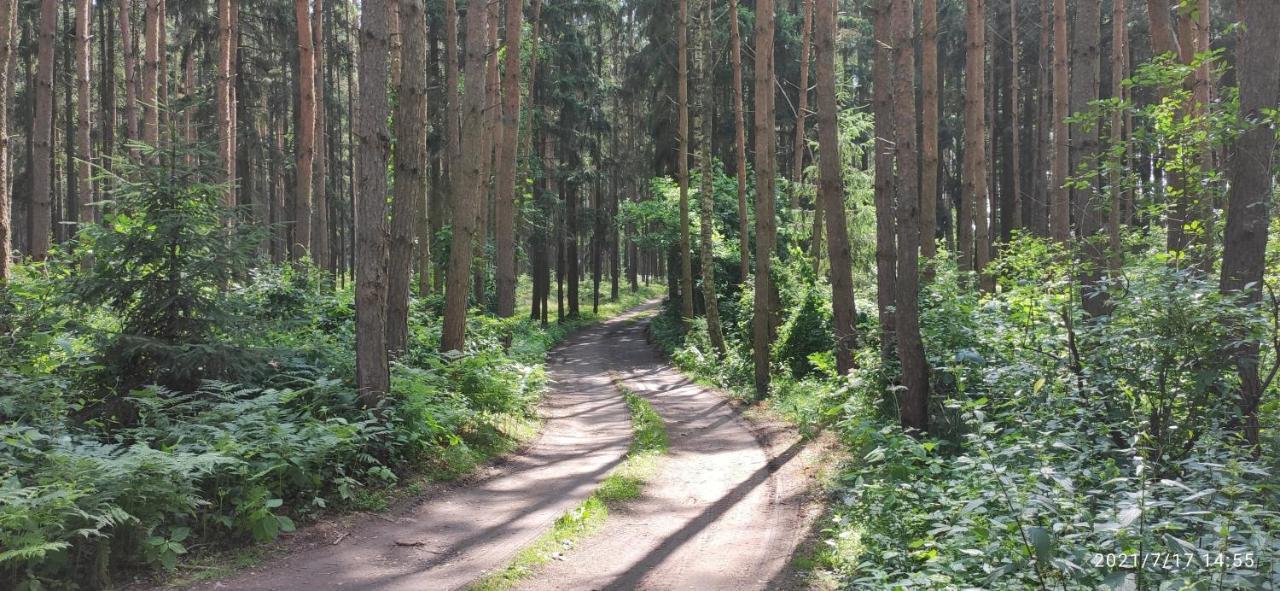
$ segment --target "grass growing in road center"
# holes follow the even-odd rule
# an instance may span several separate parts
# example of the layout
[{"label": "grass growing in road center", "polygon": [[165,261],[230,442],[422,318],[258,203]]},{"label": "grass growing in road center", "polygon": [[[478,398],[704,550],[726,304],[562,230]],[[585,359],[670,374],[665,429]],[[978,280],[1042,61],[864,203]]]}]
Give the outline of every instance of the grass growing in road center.
[{"label": "grass growing in road center", "polygon": [[470,588],[474,591],[501,591],[512,588],[516,583],[533,575],[539,567],[571,550],[577,543],[602,529],[608,516],[609,508],[639,497],[645,484],[656,471],[659,457],[668,450],[668,441],[665,425],[650,403],[626,388],[616,377],[614,382],[622,393],[631,415],[633,438],[627,456],[620,466],[611,472],[594,492],[579,505],[558,518],[552,528],[518,553],[507,567],[480,580]]}]

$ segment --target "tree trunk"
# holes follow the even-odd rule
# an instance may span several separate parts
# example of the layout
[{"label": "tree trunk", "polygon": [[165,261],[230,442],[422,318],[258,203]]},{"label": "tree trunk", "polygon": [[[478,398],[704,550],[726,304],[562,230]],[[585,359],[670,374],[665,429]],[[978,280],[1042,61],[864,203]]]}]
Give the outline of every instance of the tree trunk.
[{"label": "tree trunk", "polygon": [[144,23],[145,47],[141,98],[144,115],[142,138],[145,143],[154,146],[158,145],[159,137],[159,90],[160,56],[164,49],[160,47],[161,30],[164,25],[161,15],[160,0],[146,0]]},{"label": "tree trunk", "polygon": [[745,282],[750,274],[750,226],[747,199],[747,185],[744,108],[744,95],[739,25],[738,0],[729,0],[729,16],[734,102],[735,164],[735,175],[737,186],[739,229],[739,253],[740,281]]},{"label": "tree trunk", "polygon": [[375,407],[389,390],[390,380],[386,342],[386,306],[388,290],[386,201],[386,161],[389,145],[387,123],[388,105],[386,89],[389,54],[389,4],[387,0],[364,0],[362,6],[360,44],[358,58],[359,80],[359,108],[355,126],[359,144],[356,166],[355,214],[356,246],[355,253],[357,391],[366,406]]},{"label": "tree trunk", "polygon": [[12,247],[13,241],[12,204],[10,186],[10,136],[8,132],[11,79],[11,63],[16,49],[14,41],[18,10],[15,0],[0,0],[0,290],[4,287],[11,274]]},{"label": "tree trunk", "polygon": [[57,15],[58,0],[42,0],[38,42],[32,150],[32,191],[29,216],[31,232],[29,250],[30,257],[36,261],[43,261],[47,256],[50,246],[52,227],[52,193],[51,189],[53,158],[52,152],[54,39]]},{"label": "tree trunk", "polygon": [[520,123],[520,42],[522,22],[522,0],[506,0],[506,50],[502,86],[502,118],[500,151],[497,161],[495,201],[495,216],[497,316],[505,318],[515,314],[516,268],[515,243],[515,219],[517,203],[516,180],[515,176]]},{"label": "tree trunk", "polygon": [[215,102],[218,132],[219,154],[224,173],[222,182],[226,184],[223,202],[224,207],[232,207],[236,205],[234,186],[236,179],[235,111],[236,109],[232,70],[234,38],[234,0],[218,0],[218,67]]},{"label": "tree trunk", "polygon": [[318,267],[327,271],[331,271],[329,239],[328,193],[327,189],[329,164],[329,155],[327,135],[327,109],[325,77],[326,65],[325,39],[323,31],[324,15],[324,0],[313,0],[312,30],[315,73],[313,86],[315,110],[314,141],[314,151],[312,191],[314,208],[312,217],[311,252],[313,260]]},{"label": "tree trunk", "polygon": [[132,0],[119,0],[119,24],[121,40],[121,52],[123,56],[126,101],[125,105],[126,133],[125,137],[126,141],[139,139],[139,121],[137,113],[137,102],[136,57],[134,51],[134,44],[132,28]]},{"label": "tree trunk", "polygon": [[90,26],[92,17],[90,0],[76,0],[75,6],[76,84],[77,109],[76,122],[76,163],[79,204],[78,221],[81,227],[93,224],[96,218],[91,178],[92,164],[92,122],[90,118],[91,104],[91,95],[90,76],[92,65]]},{"label": "tree trunk", "polygon": [[836,15],[836,0],[818,0],[815,9],[816,113],[820,183],[818,193],[819,207],[824,209],[829,244],[827,249],[830,266],[836,363],[838,372],[843,376],[854,368],[853,353],[856,347],[856,312],[852,276],[852,257],[846,224],[840,152],[836,87],[834,41],[837,32]]},{"label": "tree trunk", "polygon": [[1050,238],[1061,244],[1066,244],[1070,238],[1070,191],[1066,185],[1069,172],[1069,142],[1067,120],[1069,114],[1066,0],[1053,0],[1053,127],[1054,149],[1051,179],[1049,213]]},{"label": "tree trunk", "polygon": [[772,334],[772,300],[771,259],[774,249],[776,228],[775,211],[775,177],[776,171],[774,97],[774,0],[757,0],[755,32],[755,168],[757,180],[756,195],[756,272],[754,290],[752,331],[753,337],[754,384],[757,398],[763,398],[768,394],[771,377],[769,373],[770,349]]},{"label": "tree trunk", "polygon": [[[1112,274],[1119,274],[1123,256],[1122,238],[1121,233],[1123,201],[1123,182],[1128,166],[1130,149],[1124,134],[1125,130],[1124,113],[1117,109],[1112,115],[1110,123],[1110,133],[1113,149],[1119,150],[1115,166],[1110,175],[1110,200],[1107,225],[1109,256],[1109,268]],[[1123,83],[1128,71],[1127,7],[1125,2],[1117,2],[1113,9],[1111,64],[1111,98],[1116,99],[1126,99],[1128,91]]]},{"label": "tree trunk", "polygon": [[388,280],[386,341],[389,354],[394,358],[405,351],[407,346],[409,298],[412,273],[414,228],[418,208],[425,204],[428,158],[426,136],[422,131],[427,128],[427,70],[426,21],[422,0],[399,0],[403,63],[395,115],[395,176],[393,209],[391,219],[390,252]]},{"label": "tree trunk", "polygon": [[[1265,122],[1265,111],[1274,107],[1280,99],[1280,74],[1276,67],[1280,60],[1280,12],[1267,2],[1241,2],[1240,18],[1244,26],[1239,34],[1236,70],[1240,88],[1240,117],[1250,125],[1236,140],[1228,161],[1229,188],[1220,288],[1225,293],[1239,293],[1245,304],[1256,304],[1262,297],[1274,172],[1273,165],[1276,140],[1273,128]],[[1241,381],[1239,402],[1243,434],[1247,443],[1256,450],[1260,440],[1259,406],[1265,387],[1258,370],[1260,343],[1242,335],[1240,343],[1229,349]]]},{"label": "tree trunk", "polygon": [[894,314],[896,282],[896,258],[895,213],[893,189],[894,170],[894,123],[892,83],[892,48],[889,24],[890,0],[875,0],[873,17],[874,53],[872,68],[872,103],[875,141],[874,146],[874,205],[876,222],[877,307],[880,331],[880,349],[882,360],[889,361],[896,342]]},{"label": "tree trunk", "polygon": [[487,67],[485,57],[488,34],[488,15],[486,10],[467,10],[465,76],[466,91],[463,98],[462,127],[468,133],[461,146],[463,153],[452,173],[450,193],[453,197],[453,236],[450,252],[441,347],[442,351],[463,351],[465,344],[465,328],[472,253],[477,233],[477,209],[483,202],[480,173],[487,146],[483,140],[484,110],[487,93],[486,79]]},{"label": "tree trunk", "polygon": [[711,157],[713,122],[712,86],[713,82],[711,29],[713,21],[711,0],[702,0],[704,10],[699,29],[702,41],[699,58],[700,96],[698,112],[701,130],[699,163],[701,168],[700,213],[700,262],[703,287],[703,295],[708,334],[717,355],[722,357],[727,352],[721,326],[716,290],[715,264],[713,256],[714,212],[713,182],[714,168]]},{"label": "tree trunk", "polygon": [[1012,206],[1010,211],[1002,212],[1002,219],[1007,220],[1006,228],[1013,229],[1021,227],[1024,207],[1022,191],[1022,166],[1021,139],[1022,129],[1020,95],[1021,91],[1018,36],[1019,32],[1018,9],[1017,0],[1010,0],[1009,4],[1010,22],[1010,64],[1009,99],[1008,108],[1010,129],[1009,169],[1011,194],[1006,201]]},{"label": "tree trunk", "polygon": [[1050,3],[1040,3],[1040,38],[1038,47],[1035,145],[1035,154],[1031,188],[1033,197],[1028,205],[1028,226],[1037,236],[1049,236],[1049,203],[1051,191],[1049,183],[1045,181],[1045,171],[1050,169],[1054,147],[1050,136],[1052,107],[1050,100],[1052,91],[1050,54],[1053,24],[1051,19],[1053,11]]},{"label": "tree trunk", "polygon": [[922,114],[920,210],[920,255],[926,262],[924,273],[927,279],[933,275],[932,266],[928,263],[936,254],[936,230],[938,189],[939,139],[939,125],[940,105],[939,101],[937,0],[923,0],[922,11]]},{"label": "tree trunk", "polygon": [[488,263],[487,259],[490,229],[490,212],[494,186],[491,181],[495,168],[501,121],[500,86],[498,60],[498,30],[499,14],[497,2],[486,3],[486,13],[488,20],[488,35],[486,43],[486,95],[482,131],[482,140],[484,144],[480,175],[481,201],[478,208],[475,253],[472,269],[473,283],[473,292],[477,304],[484,308],[489,308],[487,294]]},{"label": "tree trunk", "polygon": [[445,131],[444,135],[447,156],[444,161],[446,165],[446,173],[450,180],[445,184],[450,188],[446,203],[451,212],[457,197],[453,192],[452,174],[461,165],[458,161],[461,157],[460,119],[463,108],[461,104],[458,75],[459,64],[458,53],[459,36],[458,31],[458,13],[455,0],[444,0],[445,58]]},{"label": "tree trunk", "polygon": [[295,144],[295,164],[294,239],[290,249],[292,259],[296,262],[304,261],[308,257],[311,243],[312,194],[315,125],[316,127],[315,78],[316,69],[312,47],[313,39],[310,25],[309,0],[295,0],[295,8],[298,50],[298,72],[299,106]]},{"label": "tree trunk", "polygon": [[808,97],[811,35],[814,17],[814,0],[801,0],[803,10],[798,84],[797,91],[797,104],[793,153],[792,188],[790,202],[791,209],[798,211],[800,207],[799,193],[803,178],[806,131],[806,118],[808,107]]},{"label": "tree trunk", "polygon": [[[920,334],[918,295],[919,193],[916,183],[917,166],[915,146],[917,132],[914,89],[913,0],[893,0],[890,19],[894,58],[895,159],[897,163],[898,207],[897,305],[896,324],[903,390],[898,394],[902,425],[906,428],[924,431],[928,430],[929,372]],[[982,0],[969,0],[970,12],[982,17]],[[973,43],[971,39],[969,56],[973,56]]]},{"label": "tree trunk", "polygon": [[985,78],[986,26],[986,11],[985,0],[966,0],[966,48],[964,157],[966,165],[963,172],[965,189],[963,199],[964,205],[972,213],[973,229],[973,271],[978,274],[979,286],[985,291],[989,290],[986,268],[990,257],[990,230],[987,144],[985,140],[987,103]]},{"label": "tree trunk", "polygon": [[689,157],[688,71],[688,0],[678,0],[678,12],[676,27],[677,55],[677,125],[678,157],[677,170],[679,186],[679,245],[680,277],[679,286],[682,322],[686,324],[693,318],[693,286],[691,252],[691,244],[688,195],[689,175],[688,161]]}]

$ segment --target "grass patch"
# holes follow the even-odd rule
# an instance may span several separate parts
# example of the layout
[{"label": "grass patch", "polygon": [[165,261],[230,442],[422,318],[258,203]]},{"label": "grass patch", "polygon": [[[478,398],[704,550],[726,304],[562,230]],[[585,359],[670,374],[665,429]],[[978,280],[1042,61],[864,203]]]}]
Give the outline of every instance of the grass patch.
[{"label": "grass patch", "polygon": [[607,520],[609,508],[639,497],[645,484],[656,471],[659,457],[668,450],[668,439],[664,424],[649,402],[627,389],[615,379],[631,414],[633,433],[632,442],[626,458],[621,465],[609,474],[592,495],[557,519],[552,528],[519,552],[507,567],[482,579],[469,588],[473,591],[504,591],[536,573],[539,567],[574,548],[580,541],[600,531]]}]

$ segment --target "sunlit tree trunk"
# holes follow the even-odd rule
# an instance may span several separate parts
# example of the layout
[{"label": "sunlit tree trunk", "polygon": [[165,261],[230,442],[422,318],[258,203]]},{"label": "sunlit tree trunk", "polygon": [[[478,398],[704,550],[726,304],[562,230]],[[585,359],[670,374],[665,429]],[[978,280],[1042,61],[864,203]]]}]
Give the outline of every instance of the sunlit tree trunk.
[{"label": "sunlit tree trunk", "polygon": [[965,115],[965,169],[962,173],[965,187],[963,201],[972,213],[973,229],[973,271],[977,273],[980,287],[984,290],[989,290],[986,268],[990,258],[990,229],[988,173],[988,150],[985,137],[987,131],[986,112],[987,100],[985,56],[986,50],[986,0],[967,0],[966,20],[967,32],[966,38]]},{"label": "sunlit tree trunk", "polygon": [[297,31],[298,55],[298,107],[297,130],[295,141],[295,166],[294,237],[290,250],[293,261],[303,261],[308,257],[311,243],[312,193],[316,104],[314,91],[316,70],[312,47],[313,39],[310,24],[309,0],[295,0],[295,20]]},{"label": "sunlit tree trunk", "polygon": [[1010,160],[1008,164],[1010,170],[1012,194],[1007,201],[1012,204],[1012,211],[1002,212],[1002,219],[1008,220],[1008,228],[1021,228],[1024,206],[1022,180],[1022,151],[1021,90],[1020,63],[1018,37],[1019,33],[1018,4],[1017,0],[1009,0],[1010,50],[1009,120],[1010,124]]},{"label": "sunlit tree trunk", "polygon": [[852,276],[852,255],[847,230],[842,177],[842,164],[837,116],[839,107],[837,103],[834,40],[837,32],[836,15],[836,0],[817,0],[815,10],[816,109],[819,169],[818,206],[825,211],[824,219],[827,228],[835,344],[835,355],[838,373],[844,375],[854,368],[853,355],[857,338],[855,325],[856,315]]},{"label": "sunlit tree trunk", "polygon": [[793,149],[792,188],[790,199],[790,208],[797,211],[800,207],[800,187],[802,183],[805,159],[806,137],[806,117],[809,106],[808,101],[811,38],[814,15],[814,0],[801,0],[802,8],[802,20],[799,70],[795,128]]},{"label": "sunlit tree trunk", "polygon": [[472,292],[478,304],[487,309],[488,249],[490,230],[490,212],[493,195],[491,180],[496,166],[497,147],[500,142],[501,109],[500,100],[500,85],[498,59],[498,41],[499,3],[490,2],[485,5],[488,22],[488,33],[486,49],[486,95],[482,131],[482,140],[484,144],[480,175],[480,202],[477,212],[475,259],[472,266],[473,287]]},{"label": "sunlit tree trunk", "polygon": [[160,0],[146,0],[144,22],[145,45],[141,94],[140,98],[144,114],[142,136],[143,141],[153,146],[157,145],[159,138],[159,90],[160,56],[163,50],[160,46],[161,29],[164,25],[161,15]]},{"label": "sunlit tree trunk", "polygon": [[677,169],[679,188],[679,256],[680,272],[679,289],[682,321],[686,323],[693,317],[693,281],[692,274],[690,225],[688,196],[689,174],[688,162],[689,156],[688,71],[688,0],[678,0],[678,14],[676,28],[677,56],[677,128],[676,132],[678,144]]},{"label": "sunlit tree trunk", "polygon": [[[922,101],[922,113],[920,209],[920,256],[927,262],[936,255],[936,230],[938,190],[939,140],[939,101],[937,0],[923,0],[922,11],[922,53],[921,57],[922,71],[921,87]],[[924,271],[926,277],[932,276],[932,266],[927,266]]]},{"label": "sunlit tree trunk", "polygon": [[[882,360],[889,361],[896,343],[894,315],[896,282],[896,258],[895,213],[893,189],[894,170],[894,124],[892,81],[892,44],[889,17],[891,0],[874,0],[873,18],[874,54],[872,68],[872,107],[874,118],[874,203],[876,226],[877,307],[880,331],[880,349]],[[961,232],[961,245],[965,242]]]},{"label": "sunlit tree trunk", "polygon": [[[444,95],[446,102],[444,113],[446,152],[447,156],[444,161],[447,175],[451,178],[461,156],[460,120],[462,111],[458,74],[459,63],[458,56],[459,37],[458,32],[458,13],[455,0],[444,0],[445,91]],[[451,181],[444,183],[449,189],[445,204],[451,209],[458,197],[452,193],[454,185]]]},{"label": "sunlit tree trunk", "polygon": [[[1124,113],[1118,109],[1111,115],[1110,126],[1110,139],[1113,149],[1118,149],[1115,166],[1110,175],[1110,199],[1107,224],[1110,272],[1119,273],[1123,255],[1121,231],[1124,189],[1123,184],[1129,160],[1129,145],[1125,135]],[[1123,82],[1128,74],[1128,61],[1127,8],[1125,2],[1116,2],[1113,10],[1111,64],[1111,95],[1113,99],[1127,99],[1128,91]]]},{"label": "sunlit tree trunk", "polygon": [[235,119],[235,98],[233,80],[234,38],[234,0],[218,0],[218,69],[216,82],[215,101],[218,135],[218,153],[224,175],[222,181],[227,184],[223,202],[224,206],[230,207],[235,205],[235,192],[231,185],[236,181]]},{"label": "sunlit tree trunk", "polygon": [[[914,63],[914,43],[913,0],[893,0],[890,19],[894,59],[895,158],[897,165],[897,300],[896,321],[898,353],[901,366],[903,390],[899,393],[900,414],[903,427],[924,431],[928,430],[929,373],[922,342],[919,324],[919,287],[918,264],[919,226],[919,194],[917,184],[916,119]],[[971,11],[976,4],[980,16],[982,0],[970,0]],[[980,249],[986,243],[978,242]]]},{"label": "sunlit tree trunk", "polygon": [[726,350],[720,320],[715,278],[715,264],[713,255],[714,216],[713,177],[715,173],[711,155],[711,147],[713,126],[712,117],[713,108],[712,97],[713,72],[712,65],[712,0],[702,0],[703,12],[699,29],[702,42],[699,58],[700,97],[698,111],[701,132],[699,161],[701,172],[700,207],[700,261],[707,328],[710,340],[718,355],[723,356]]},{"label": "sunlit tree trunk", "polygon": [[774,249],[776,228],[775,211],[775,179],[776,169],[774,105],[774,0],[757,0],[755,32],[755,168],[757,180],[756,195],[756,270],[754,290],[752,331],[753,339],[754,383],[757,397],[762,398],[768,394],[770,382],[769,366],[772,331],[772,296],[771,259]]},{"label": "sunlit tree trunk", "polygon": [[355,267],[357,387],[362,401],[369,407],[376,406],[391,388],[386,341],[386,304],[388,291],[386,197],[387,192],[386,161],[389,145],[387,124],[388,102],[386,90],[388,77],[390,18],[388,0],[363,0],[358,60],[359,86],[359,107],[355,125],[358,145],[356,151],[355,224],[356,238]]},{"label": "sunlit tree trunk", "polygon": [[462,127],[468,135],[462,142],[462,156],[459,160],[450,180],[453,199],[453,214],[452,239],[446,282],[446,293],[441,346],[442,351],[463,350],[465,342],[465,329],[470,273],[474,244],[477,232],[477,209],[483,202],[480,174],[487,147],[483,141],[484,109],[487,95],[486,76],[487,65],[485,57],[488,34],[488,15],[486,10],[467,10],[467,16],[465,71],[465,94],[463,98]]},{"label": "sunlit tree trunk", "polygon": [[428,159],[426,134],[421,132],[428,126],[426,21],[422,0],[399,0],[403,63],[394,119],[395,130],[395,177],[389,255],[386,340],[389,353],[393,358],[404,352],[407,346],[409,298],[412,272],[414,228],[418,208],[425,205]]},{"label": "sunlit tree trunk", "polygon": [[119,0],[119,25],[121,40],[121,52],[123,56],[124,80],[126,96],[125,109],[126,132],[125,141],[139,139],[139,121],[137,113],[137,83],[136,76],[137,72],[132,25],[132,0]]},{"label": "sunlit tree trunk", "polygon": [[12,203],[10,187],[10,160],[12,152],[8,130],[11,80],[11,61],[14,55],[15,45],[14,40],[17,23],[17,10],[16,0],[0,0],[0,289],[11,275],[12,245],[13,240]]},{"label": "sunlit tree trunk", "polygon": [[1067,120],[1069,114],[1066,0],[1053,0],[1053,121],[1054,151],[1052,165],[1049,212],[1050,238],[1064,245],[1070,238],[1070,192],[1066,185],[1069,172],[1069,142]]},{"label": "sunlit tree trunk", "polygon": [[[1240,2],[1240,17],[1243,25],[1237,47],[1237,73],[1240,89],[1240,116],[1250,125],[1236,139],[1228,160],[1229,191],[1227,198],[1226,228],[1221,273],[1221,290],[1226,293],[1239,293],[1247,304],[1261,301],[1266,259],[1271,200],[1274,189],[1274,155],[1276,140],[1273,127],[1266,123],[1266,112],[1280,102],[1280,75],[1276,67],[1280,60],[1280,10],[1266,2]],[[1260,440],[1259,407],[1266,385],[1260,377],[1258,368],[1260,345],[1256,340],[1245,338],[1229,350],[1241,380],[1239,400],[1243,435],[1248,444],[1256,450]]]},{"label": "sunlit tree trunk", "polygon": [[47,256],[50,246],[52,227],[52,154],[54,38],[56,24],[58,0],[42,0],[38,36],[34,118],[32,130],[32,190],[29,217],[31,233],[30,237],[29,254],[34,261],[43,261]]},{"label": "sunlit tree trunk", "polygon": [[495,199],[495,224],[497,313],[498,317],[511,317],[515,310],[516,268],[515,245],[515,221],[517,202],[516,179],[516,163],[520,129],[520,45],[522,21],[522,0],[507,0],[506,5],[505,61],[502,85],[502,118],[500,151],[497,160]]},{"label": "sunlit tree trunk", "polygon": [[329,241],[328,188],[329,154],[327,132],[326,86],[325,81],[326,63],[325,40],[323,29],[325,8],[324,0],[313,0],[312,29],[315,72],[313,85],[315,100],[314,151],[312,192],[313,204],[311,243],[311,253],[313,261],[320,269],[331,270]]},{"label": "sunlit tree trunk", "polygon": [[744,96],[741,50],[741,39],[739,29],[738,0],[729,0],[729,19],[734,101],[735,159],[736,163],[735,176],[737,183],[739,230],[740,279],[745,282],[750,274],[750,225],[747,201],[747,183],[745,137]]},{"label": "sunlit tree trunk", "polygon": [[96,209],[91,180],[92,160],[91,82],[90,77],[92,62],[90,27],[92,17],[90,0],[76,0],[75,9],[75,59],[77,108],[76,125],[76,163],[79,204],[78,221],[82,227],[94,223]]}]

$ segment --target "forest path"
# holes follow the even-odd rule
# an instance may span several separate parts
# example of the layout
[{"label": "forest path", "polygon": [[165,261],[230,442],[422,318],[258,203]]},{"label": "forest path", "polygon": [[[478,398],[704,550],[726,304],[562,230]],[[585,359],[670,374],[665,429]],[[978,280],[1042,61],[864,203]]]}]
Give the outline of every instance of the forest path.
[{"label": "forest path", "polygon": [[199,584],[194,589],[249,591],[314,591],[333,590],[440,591],[464,588],[488,571],[504,566],[521,548],[550,528],[555,519],[583,501],[624,457],[632,440],[629,412],[610,377],[611,362],[631,349],[647,349],[643,332],[632,329],[636,316],[647,312],[652,303],[574,334],[549,352],[548,372],[551,382],[540,406],[545,421],[539,438],[523,451],[515,452],[475,476],[435,491],[407,507],[381,516],[352,515],[336,527],[312,526],[292,537],[286,554],[224,580]]},{"label": "forest path", "polygon": [[[561,590],[666,589],[713,590],[789,589],[806,587],[788,565],[818,512],[809,501],[813,451],[787,425],[747,419],[722,394],[697,384],[672,368],[650,345],[608,350],[615,377],[628,389],[649,401],[665,423],[670,445],[656,476],[647,483],[639,498],[611,510],[603,532],[542,569],[536,577],[518,585],[517,589],[557,591]],[[627,327],[618,335],[630,343],[644,340],[646,322]]]},{"label": "forest path", "polygon": [[722,395],[693,383],[670,367],[646,340],[647,318],[658,305],[654,301],[572,336],[548,354],[550,385],[542,405],[545,422],[541,436],[527,449],[511,455],[477,476],[435,491],[411,505],[381,516],[353,515],[332,524],[312,526],[292,537],[283,555],[225,579],[194,586],[200,590],[287,591],[351,590],[428,591],[463,589],[486,574],[505,566],[521,548],[549,529],[556,518],[581,503],[624,458],[632,438],[629,413],[613,379],[650,401],[666,424],[671,447],[640,497],[612,510],[604,530],[520,584],[518,588],[566,590],[607,589],[776,589],[793,587],[788,561],[807,531],[813,513],[806,502],[809,478],[803,461],[795,461],[805,447],[788,428],[748,422]]}]

